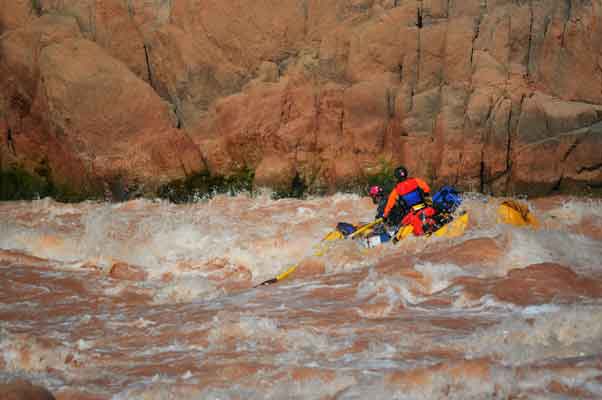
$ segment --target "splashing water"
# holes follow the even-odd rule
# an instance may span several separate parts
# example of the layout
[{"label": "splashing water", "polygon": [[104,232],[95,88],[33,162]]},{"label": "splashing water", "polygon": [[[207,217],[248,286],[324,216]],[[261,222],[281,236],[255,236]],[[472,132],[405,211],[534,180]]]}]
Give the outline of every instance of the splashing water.
[{"label": "splashing water", "polygon": [[[336,241],[323,256],[315,256],[315,246],[339,221],[368,222],[374,217],[370,199],[341,194],[322,198],[271,200],[268,194],[258,196],[219,196],[193,204],[175,205],[160,201],[138,200],[118,204],[98,203],[62,204],[49,200],[0,203],[0,383],[22,377],[47,387],[59,398],[138,399],[230,399],[301,398],[372,399],[593,398],[602,397],[602,202],[566,198],[529,203],[543,225],[539,230],[496,224],[496,208],[503,200],[468,194],[462,207],[470,213],[470,225],[462,238],[412,238],[368,250],[351,241]],[[290,277],[274,285],[252,288],[298,262],[300,266]]]}]

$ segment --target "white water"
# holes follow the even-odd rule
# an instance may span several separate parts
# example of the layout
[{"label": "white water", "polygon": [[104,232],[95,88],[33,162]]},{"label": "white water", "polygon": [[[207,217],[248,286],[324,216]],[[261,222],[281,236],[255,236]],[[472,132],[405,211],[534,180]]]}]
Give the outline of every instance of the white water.
[{"label": "white water", "polygon": [[[370,200],[353,195],[339,195],[304,200],[217,196],[209,201],[181,206],[147,199],[117,204],[100,203],[62,204],[49,200],[0,203],[0,268],[2,291],[0,295],[0,381],[23,377],[49,388],[59,398],[153,399],[324,398],[350,399],[499,398],[594,398],[602,396],[602,262],[602,204],[598,201],[562,199],[551,205],[529,203],[542,224],[540,231],[496,224],[496,209],[502,200],[469,194],[463,207],[470,212],[471,221],[465,235],[456,239],[412,237],[398,244],[366,250],[350,240],[335,243],[324,256],[314,257],[315,245],[339,222],[371,221],[374,211]],[[251,288],[301,261],[298,270],[277,285]]]}]

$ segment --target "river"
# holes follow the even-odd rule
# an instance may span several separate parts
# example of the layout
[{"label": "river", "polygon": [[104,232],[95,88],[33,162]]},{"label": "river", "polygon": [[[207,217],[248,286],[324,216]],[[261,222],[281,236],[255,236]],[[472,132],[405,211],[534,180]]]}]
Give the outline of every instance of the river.
[{"label": "river", "polygon": [[[468,230],[458,239],[413,237],[369,250],[348,239],[334,242],[323,255],[315,256],[315,246],[339,222],[371,221],[375,210],[369,199],[346,193],[306,199],[272,200],[268,194],[221,196],[181,206],[158,200],[137,200],[121,203],[86,202],[66,205],[49,199],[0,203],[0,383],[19,378],[47,387],[57,399],[373,399],[529,399],[602,398],[602,201],[555,196],[527,202],[541,223],[540,230],[497,223],[496,210],[503,199],[468,193],[462,206],[470,215]],[[292,276],[270,286],[253,287],[300,262]]]}]

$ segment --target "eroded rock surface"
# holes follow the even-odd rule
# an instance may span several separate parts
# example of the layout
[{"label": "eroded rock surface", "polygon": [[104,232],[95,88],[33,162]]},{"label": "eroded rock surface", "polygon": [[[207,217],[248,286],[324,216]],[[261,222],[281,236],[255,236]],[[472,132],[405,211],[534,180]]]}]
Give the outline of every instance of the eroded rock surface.
[{"label": "eroded rock surface", "polygon": [[[231,174],[243,167],[259,171],[258,184],[283,185],[297,173],[310,185],[334,188],[379,171],[383,163],[407,165],[413,174],[425,177],[434,184],[449,183],[468,189],[505,193],[520,192],[546,194],[559,190],[590,189],[602,184],[602,1],[461,1],[424,0],[355,2],[341,1],[244,1],[238,4],[123,0],[40,0],[33,2],[1,0],[0,5],[1,86],[0,107],[2,169],[17,163],[34,173],[42,161],[49,163],[54,180],[82,186],[117,175],[154,184],[208,169],[213,174]],[[269,164],[276,159],[287,165],[279,176]]]}]

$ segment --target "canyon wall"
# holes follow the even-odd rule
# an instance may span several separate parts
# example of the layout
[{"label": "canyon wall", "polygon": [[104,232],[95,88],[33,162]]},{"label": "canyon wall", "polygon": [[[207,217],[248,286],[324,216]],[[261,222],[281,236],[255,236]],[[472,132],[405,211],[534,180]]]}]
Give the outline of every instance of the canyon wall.
[{"label": "canyon wall", "polygon": [[445,183],[496,194],[549,194],[557,191],[586,192],[602,188],[602,0],[244,0],[233,2],[202,0],[0,0],[0,164],[3,170],[16,167],[91,194],[116,178],[136,182],[151,191],[170,181],[202,173],[228,176],[244,169],[253,171],[257,186],[286,186],[299,176],[308,187],[334,190],[401,164],[436,186]]}]

